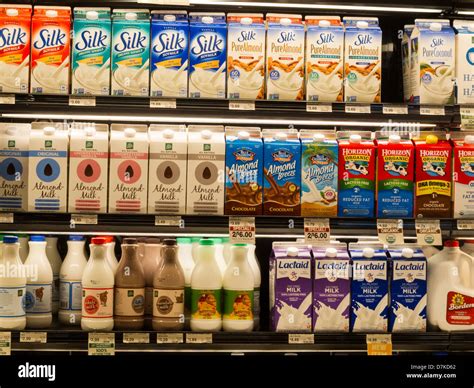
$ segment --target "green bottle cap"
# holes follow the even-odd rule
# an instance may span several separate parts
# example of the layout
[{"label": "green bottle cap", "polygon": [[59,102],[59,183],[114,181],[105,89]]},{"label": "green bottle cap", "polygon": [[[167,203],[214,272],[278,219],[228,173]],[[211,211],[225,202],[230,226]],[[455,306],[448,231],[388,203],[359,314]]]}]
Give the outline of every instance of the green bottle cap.
[{"label": "green bottle cap", "polygon": [[178,244],[191,244],[191,238],[185,238],[181,237],[176,239]]},{"label": "green bottle cap", "polygon": [[200,245],[207,246],[213,246],[215,244],[214,239],[201,239],[199,243]]}]

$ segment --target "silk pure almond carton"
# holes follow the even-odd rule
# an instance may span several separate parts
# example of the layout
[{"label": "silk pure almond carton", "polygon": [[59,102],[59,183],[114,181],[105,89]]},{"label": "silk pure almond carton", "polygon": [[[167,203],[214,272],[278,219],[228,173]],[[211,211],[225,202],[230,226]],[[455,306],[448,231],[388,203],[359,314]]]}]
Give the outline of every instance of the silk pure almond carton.
[{"label": "silk pure almond carton", "polygon": [[453,212],[454,218],[468,218],[474,216],[474,132],[462,132],[460,133],[452,133],[451,138],[454,146],[453,153],[453,158],[454,162],[453,167]]}]

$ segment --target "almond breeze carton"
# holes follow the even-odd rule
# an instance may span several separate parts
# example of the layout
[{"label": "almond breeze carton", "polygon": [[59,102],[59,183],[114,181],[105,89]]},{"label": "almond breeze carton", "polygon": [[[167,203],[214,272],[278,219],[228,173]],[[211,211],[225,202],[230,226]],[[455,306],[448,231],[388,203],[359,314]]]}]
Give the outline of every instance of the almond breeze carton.
[{"label": "almond breeze carton", "polygon": [[453,208],[454,218],[470,218],[474,216],[474,132],[469,132],[453,133],[450,135],[454,145],[453,154],[454,152],[453,177],[454,192],[453,199]]},{"label": "almond breeze carton", "polygon": [[311,251],[309,245],[294,243],[278,243],[273,243],[273,248],[270,259],[270,295],[271,327],[273,331],[284,332],[312,332],[312,305],[313,301],[312,292],[312,264]]},{"label": "almond breeze carton", "polygon": [[151,32],[151,78],[150,85],[152,97],[188,97],[188,67],[189,37],[189,25],[186,11],[152,11]]},{"label": "almond breeze carton", "polygon": [[0,123],[0,211],[28,211],[28,160],[29,140],[31,124],[7,123]]},{"label": "almond breeze carton", "polygon": [[456,60],[455,58],[456,70],[455,68],[457,87],[457,104],[474,104],[474,52],[473,48],[474,32],[474,21],[462,20],[455,20],[453,23],[454,30],[456,31],[455,44]]},{"label": "almond breeze carton", "polygon": [[308,101],[325,102],[343,102],[343,82],[344,40],[344,29],[339,16],[306,16],[305,21],[307,27],[306,40],[306,97]]},{"label": "almond breeze carton", "polygon": [[10,5],[6,4],[0,7],[0,93],[27,93],[29,81],[30,47],[31,5]]}]

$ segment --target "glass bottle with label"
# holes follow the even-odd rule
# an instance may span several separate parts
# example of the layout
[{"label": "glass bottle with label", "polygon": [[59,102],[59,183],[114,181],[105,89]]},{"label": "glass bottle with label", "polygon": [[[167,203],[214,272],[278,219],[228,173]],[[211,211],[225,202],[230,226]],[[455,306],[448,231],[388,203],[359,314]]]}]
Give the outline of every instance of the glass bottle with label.
[{"label": "glass bottle with label", "polygon": [[143,267],[141,263],[138,259],[138,243],[136,238],[124,238],[122,246],[122,256],[115,275],[115,316],[114,314],[115,329],[120,330],[139,330],[143,328],[144,323],[145,301],[145,277]]},{"label": "glass bottle with label", "polygon": [[57,315],[59,308],[59,274],[62,263],[62,260],[57,246],[58,242],[58,237],[48,236],[46,239],[46,254],[51,266],[53,274],[52,304],[52,313]]},{"label": "glass bottle with label", "polygon": [[147,238],[145,248],[145,254],[142,263],[145,275],[146,288],[145,289],[145,328],[152,329],[153,305],[153,286],[154,276],[159,263],[161,262],[161,249],[162,247],[161,240],[157,238]]},{"label": "glass bottle with label", "polygon": [[189,327],[190,312],[191,302],[191,278],[195,265],[195,263],[192,257],[192,243],[190,238],[177,238],[178,246],[179,247],[178,254],[180,264],[183,269],[185,280],[185,311],[186,327]]},{"label": "glass bottle with label", "polygon": [[67,241],[68,251],[60,271],[60,307],[58,317],[60,322],[65,325],[79,325],[81,320],[82,288],[81,282],[84,270],[87,264],[87,260],[85,254],[85,241],[83,236],[77,235],[71,235]]},{"label": "glass bottle with label", "polygon": [[178,248],[176,240],[172,239],[165,239],[163,242],[162,255],[162,259],[156,271],[154,278],[153,305],[153,329],[161,331],[179,331],[184,329],[184,299],[185,279],[183,270],[178,259]]},{"label": "glass bottle with label", "polygon": [[51,265],[46,252],[47,243],[45,237],[41,235],[32,235],[29,241],[29,253],[24,265],[27,270],[27,279],[25,304],[27,328],[34,329],[41,329],[48,328],[52,322],[52,304],[53,282],[53,273]]}]

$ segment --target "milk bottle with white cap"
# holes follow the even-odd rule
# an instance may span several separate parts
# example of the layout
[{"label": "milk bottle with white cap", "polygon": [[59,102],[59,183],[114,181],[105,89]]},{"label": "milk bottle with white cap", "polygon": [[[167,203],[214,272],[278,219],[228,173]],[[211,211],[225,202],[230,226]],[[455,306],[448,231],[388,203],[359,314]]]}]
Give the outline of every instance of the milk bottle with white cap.
[{"label": "milk bottle with white cap", "polygon": [[467,20],[454,20],[453,26],[456,33],[455,40],[455,46],[456,56],[455,61],[456,67],[455,71],[456,75],[457,104],[474,104],[474,52],[472,43],[474,36],[474,22]]},{"label": "milk bottle with white cap", "polygon": [[23,330],[26,325],[25,300],[26,290],[26,284],[25,269],[20,259],[18,250],[19,250],[18,238],[15,236],[4,236],[2,245],[0,243],[0,267],[1,271],[0,280],[0,330]]},{"label": "milk bottle with white cap", "polygon": [[453,208],[455,218],[464,218],[474,216],[474,133],[470,132],[461,132],[463,133],[452,134],[451,138],[454,144],[453,155],[454,153],[454,162],[453,167],[454,171],[453,176],[454,201]]},{"label": "milk bottle with white cap", "polygon": [[46,239],[46,253],[47,257],[52,269],[53,273],[52,303],[52,310],[53,314],[57,314],[59,307],[59,277],[62,261],[60,254],[58,250],[58,237],[48,236]]}]

